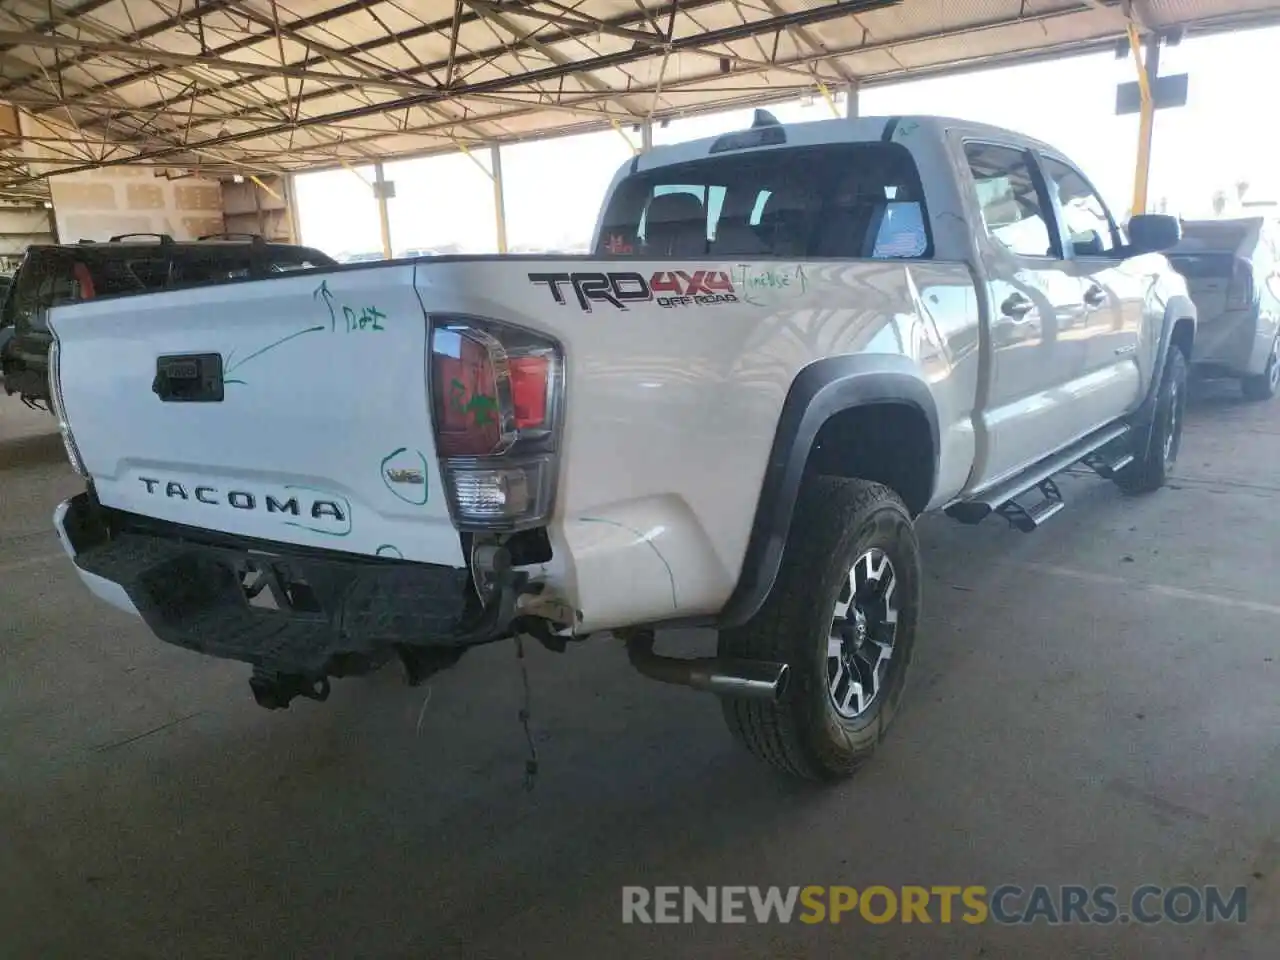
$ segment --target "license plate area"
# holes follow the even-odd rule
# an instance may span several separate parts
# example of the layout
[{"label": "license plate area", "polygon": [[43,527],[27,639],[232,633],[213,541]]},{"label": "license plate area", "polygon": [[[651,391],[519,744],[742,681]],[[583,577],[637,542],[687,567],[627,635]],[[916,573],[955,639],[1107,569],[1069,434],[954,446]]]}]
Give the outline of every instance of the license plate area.
[{"label": "license plate area", "polygon": [[219,353],[186,355],[168,355],[157,357],[156,372],[152,387],[153,392],[164,402],[221,402],[224,398],[223,360]]}]

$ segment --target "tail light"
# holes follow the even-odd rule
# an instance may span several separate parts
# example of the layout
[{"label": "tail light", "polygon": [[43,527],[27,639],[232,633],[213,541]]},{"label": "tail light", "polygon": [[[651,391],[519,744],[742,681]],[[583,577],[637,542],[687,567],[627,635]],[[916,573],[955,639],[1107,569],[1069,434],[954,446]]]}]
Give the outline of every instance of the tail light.
[{"label": "tail light", "polygon": [[563,355],[558,343],[526,330],[495,322],[461,318],[433,318],[429,376],[436,444],[446,491],[455,522],[461,530],[517,530],[545,523],[553,503],[563,385]]},{"label": "tail light", "polygon": [[1252,306],[1254,299],[1253,279],[1251,266],[1248,260],[1237,259],[1234,264],[1232,275],[1227,294],[1227,309],[1234,309],[1246,308]]},{"label": "tail light", "polygon": [[60,360],[60,342],[51,324],[49,328],[52,335],[48,358],[48,373],[52,411],[55,416],[69,462],[75,472],[84,477],[88,476],[78,449],[66,414],[61,385]]}]

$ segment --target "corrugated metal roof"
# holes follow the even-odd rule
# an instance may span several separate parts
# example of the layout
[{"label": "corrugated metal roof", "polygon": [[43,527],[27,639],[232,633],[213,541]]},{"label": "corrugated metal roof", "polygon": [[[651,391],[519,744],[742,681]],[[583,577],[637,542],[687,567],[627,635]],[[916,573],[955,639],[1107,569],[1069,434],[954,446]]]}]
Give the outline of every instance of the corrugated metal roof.
[{"label": "corrugated metal roof", "polygon": [[[1122,36],[1127,21],[1117,0],[581,0],[126,0],[10,0],[0,13],[0,98],[26,110],[24,143],[0,139],[0,189],[29,189],[35,174],[135,161],[224,173],[277,172],[452,150],[482,144],[673,117],[692,112],[1043,55],[1087,49]],[[1224,28],[1280,19],[1275,3],[1264,0],[1133,0],[1133,13],[1148,27]]]}]

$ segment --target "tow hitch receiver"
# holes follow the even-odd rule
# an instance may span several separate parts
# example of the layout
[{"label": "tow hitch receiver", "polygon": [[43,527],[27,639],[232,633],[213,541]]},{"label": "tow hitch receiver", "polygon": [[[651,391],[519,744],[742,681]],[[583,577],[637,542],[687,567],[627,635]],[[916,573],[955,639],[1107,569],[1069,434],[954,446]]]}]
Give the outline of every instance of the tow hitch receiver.
[{"label": "tow hitch receiver", "polygon": [[326,701],[330,692],[330,684],[327,677],[316,679],[307,678],[301,674],[291,674],[258,670],[250,677],[250,687],[257,704],[267,709],[285,709],[295,697],[299,696],[318,701]]}]

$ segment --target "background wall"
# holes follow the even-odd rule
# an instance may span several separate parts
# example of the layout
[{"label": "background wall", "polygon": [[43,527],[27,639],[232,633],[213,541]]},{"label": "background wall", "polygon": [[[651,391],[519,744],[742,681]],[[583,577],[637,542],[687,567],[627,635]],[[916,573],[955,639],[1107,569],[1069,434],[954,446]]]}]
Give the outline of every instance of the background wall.
[{"label": "background wall", "polygon": [[292,242],[295,230],[290,214],[288,178],[279,176],[264,175],[257,178],[250,177],[239,183],[225,181],[221,183],[223,213],[226,232],[259,235],[270,241]]},{"label": "background wall", "polygon": [[122,167],[49,177],[58,234],[62,242],[71,243],[84,239],[104,241],[115,235],[130,233],[164,233],[176,239],[187,240],[224,231],[221,185],[215,180],[189,176],[172,179],[148,167]]},{"label": "background wall", "polygon": [[0,204],[0,271],[14,267],[30,244],[52,243],[51,211],[39,205]]}]

